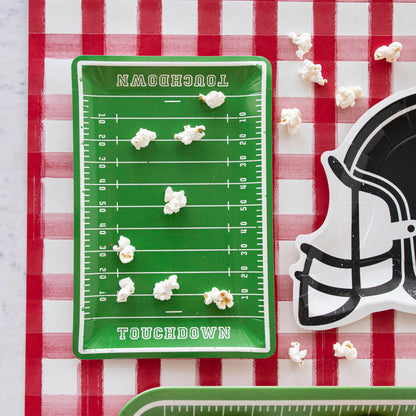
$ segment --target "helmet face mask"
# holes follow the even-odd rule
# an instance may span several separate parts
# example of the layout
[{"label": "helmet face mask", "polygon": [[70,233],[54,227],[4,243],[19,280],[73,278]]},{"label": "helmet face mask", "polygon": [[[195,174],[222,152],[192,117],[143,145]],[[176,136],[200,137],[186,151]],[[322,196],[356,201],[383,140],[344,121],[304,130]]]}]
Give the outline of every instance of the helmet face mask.
[{"label": "helmet face mask", "polygon": [[330,195],[328,212],[324,224],[312,234],[298,236],[295,242],[301,257],[289,270],[294,283],[293,301],[295,317],[298,324],[307,329],[328,329],[354,322],[373,312],[392,308],[416,314],[415,246],[416,242],[416,88],[393,95],[367,111],[353,127],[340,147],[321,156],[328,180]]}]

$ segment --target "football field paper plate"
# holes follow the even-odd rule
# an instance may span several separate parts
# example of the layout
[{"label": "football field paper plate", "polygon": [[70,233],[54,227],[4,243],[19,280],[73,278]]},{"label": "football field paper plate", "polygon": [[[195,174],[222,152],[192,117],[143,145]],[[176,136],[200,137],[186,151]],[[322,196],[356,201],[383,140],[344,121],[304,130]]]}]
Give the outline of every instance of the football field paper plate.
[{"label": "football field paper plate", "polygon": [[152,389],[140,394],[132,399],[120,412],[118,416],[202,416],[206,415],[217,416],[349,416],[410,416],[415,414],[416,408],[416,388],[412,387],[241,387],[202,387],[190,388],[174,387]]},{"label": "football field paper plate", "polygon": [[[271,355],[274,350],[274,325],[271,136],[271,67],[267,60],[257,57],[98,57],[82,56],[73,61],[74,171],[74,352],[79,358],[128,357],[250,357]],[[184,190],[188,205],[172,215],[164,215],[164,195],[168,185],[175,191]],[[223,310],[204,303],[204,293],[215,287],[232,293],[234,306]],[[153,291],[156,283],[167,279],[175,274],[180,288],[174,290],[171,299],[162,301],[154,298]],[[173,137],[187,126],[205,126],[205,137],[187,146]],[[128,238],[135,249],[133,262],[123,264],[114,250],[121,236]],[[158,138],[137,151],[130,141],[141,128],[155,132]],[[211,109],[198,96],[214,90],[223,92],[227,98],[221,106]],[[117,302],[120,280],[128,277],[134,282],[135,291],[125,302]]]}]

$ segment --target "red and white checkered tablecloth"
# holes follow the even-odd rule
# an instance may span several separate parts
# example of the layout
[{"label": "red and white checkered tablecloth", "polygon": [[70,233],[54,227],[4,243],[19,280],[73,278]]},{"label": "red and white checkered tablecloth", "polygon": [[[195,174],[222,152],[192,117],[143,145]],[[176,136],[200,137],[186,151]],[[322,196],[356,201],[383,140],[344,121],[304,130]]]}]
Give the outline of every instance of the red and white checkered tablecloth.
[{"label": "red and white checkered tablecloth", "polygon": [[[412,1],[361,1],[185,0],[29,0],[29,19],[28,177],[26,415],[57,416],[61,415],[116,416],[124,404],[136,394],[155,386],[323,386],[412,385],[416,369],[416,316],[392,311],[377,313],[354,324],[335,330],[312,332],[300,330],[295,324],[292,311],[292,284],[287,267],[297,259],[294,240],[298,234],[311,232],[321,224],[326,214],[328,199],[327,181],[320,160],[321,153],[337,146],[353,123],[372,105],[393,92],[416,85],[416,4]],[[79,360],[72,354],[73,224],[72,113],[70,67],[71,60],[81,54],[108,55],[257,55],[269,58],[273,69],[274,222],[277,352],[266,359],[164,359]],[[296,75],[300,62],[295,54],[296,48],[287,36],[290,31],[312,33],[313,48],[306,57],[323,66],[323,76],[329,80],[325,87],[308,85]],[[353,109],[340,110],[334,105],[337,86],[357,84],[363,88],[363,97]],[[287,106],[301,109],[303,121],[301,132],[290,138],[279,125],[280,111]],[[393,40],[402,42],[403,50],[398,62],[393,64],[372,60],[374,49]],[[359,358],[352,362],[333,358],[333,343],[350,339],[358,349]],[[293,368],[288,356],[288,348],[292,340],[298,340],[309,352],[303,368]]]}]

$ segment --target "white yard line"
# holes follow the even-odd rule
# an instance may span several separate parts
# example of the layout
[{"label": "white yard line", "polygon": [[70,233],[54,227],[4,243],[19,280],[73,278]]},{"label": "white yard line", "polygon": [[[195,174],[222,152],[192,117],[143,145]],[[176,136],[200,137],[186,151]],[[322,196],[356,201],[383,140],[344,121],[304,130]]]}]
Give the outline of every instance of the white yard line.
[{"label": "white yard line", "polygon": [[[254,118],[260,118],[262,115],[242,116],[236,116],[216,117],[208,117],[205,115],[200,115],[202,116],[192,117],[187,116],[183,117],[125,117],[117,117],[117,120],[176,120],[201,120],[199,119],[208,120],[234,120]],[[92,116],[94,117],[85,117],[91,120],[116,120],[116,117],[98,117]]]},{"label": "white yard line", "polygon": [[[262,251],[262,249],[254,249],[244,248],[246,249],[238,248],[239,249],[231,248],[227,248],[223,249],[136,249],[135,252],[151,252],[149,253],[156,252],[229,252],[234,251],[232,252],[241,251]],[[114,252],[114,250],[86,250],[85,253],[110,253]],[[99,228],[102,229],[104,228]]]},{"label": "white yard line", "polygon": [[[204,139],[200,141],[200,143],[209,142],[225,142],[242,141],[240,140],[248,141],[261,140],[261,138],[259,137],[256,137],[252,138],[243,138],[245,139],[238,138],[232,139],[228,138],[224,139],[216,139],[204,138]],[[88,141],[99,142],[131,142],[131,139],[94,139],[86,138],[88,139],[84,139],[84,142]],[[159,138],[157,138],[155,142],[179,142],[177,139]]]},{"label": "white yard line", "polygon": [[[234,274],[239,274],[243,273],[248,274],[259,274],[263,275],[263,271],[257,270],[259,271],[243,271],[239,270],[235,271],[230,270],[222,271],[207,271],[199,270],[197,271],[175,271],[175,274],[190,274],[194,275],[201,274],[227,274],[225,275]],[[117,277],[120,275],[150,275],[154,274],[158,275],[160,274],[164,275],[168,275],[172,274],[172,271],[162,271],[158,272],[154,271],[148,272],[121,272],[92,272],[85,274],[91,276],[98,275],[102,275],[103,273],[107,275],[116,275]]]},{"label": "white yard line", "polygon": [[[89,209],[94,208],[104,208],[108,209],[110,208],[114,209],[139,208],[162,208],[166,205],[120,205],[117,201],[116,205],[104,205],[106,206],[97,205],[85,206]],[[186,205],[186,208],[227,208],[228,211],[230,207],[231,208],[237,208],[245,206],[248,207],[257,207],[262,205],[260,204],[231,204],[227,204],[209,205]]]},{"label": "white yard line", "polygon": [[257,185],[263,182],[255,181],[257,182],[228,182],[222,183],[224,182],[214,183],[118,183],[120,182],[112,183],[96,183],[88,184],[88,186],[114,186],[118,187],[123,186],[219,186],[242,185]]},{"label": "white yard line", "polygon": [[119,161],[121,160],[115,161],[90,161],[84,162],[90,164],[114,164],[118,165],[127,164],[220,164],[241,163],[247,163],[260,162],[262,159],[256,159],[252,160],[231,160],[209,161],[210,160],[204,161],[183,161],[179,160],[169,161]]},{"label": "white yard line", "polygon": [[[108,98],[198,98],[199,100],[199,95],[110,95],[90,94],[86,94],[82,95],[85,97]],[[227,98],[235,98],[250,97],[261,96],[261,93],[254,93],[256,94],[236,95],[227,95]]]},{"label": "white yard line", "polygon": [[[170,296],[175,297],[203,297],[205,293],[200,293],[178,294],[174,294],[174,293]],[[245,296],[262,297],[263,295],[264,294],[256,293],[230,293],[234,296]],[[90,295],[84,296],[87,298],[111,297],[117,297],[117,294],[98,294],[96,295]],[[153,299],[153,294],[149,293],[150,294],[138,294],[134,293],[128,297],[152,297]]]},{"label": "white yard line", "polygon": [[105,231],[124,230],[122,231],[129,230],[199,230],[222,229],[254,229],[259,227],[253,226],[237,226],[233,227],[223,226],[218,226],[214,227],[117,227],[119,228],[113,227],[105,227],[89,228],[85,228],[86,230],[90,231],[107,230]]},{"label": "white yard line", "polygon": [[124,319],[165,319],[172,318],[187,319],[194,318],[198,319],[219,318],[233,319],[235,318],[242,319],[240,318],[247,319],[264,319],[263,315],[216,315],[205,316],[201,315],[183,316],[164,316],[158,315],[160,316],[131,316],[125,317],[127,316],[107,317],[98,317],[86,318],[83,320],[101,320]]}]

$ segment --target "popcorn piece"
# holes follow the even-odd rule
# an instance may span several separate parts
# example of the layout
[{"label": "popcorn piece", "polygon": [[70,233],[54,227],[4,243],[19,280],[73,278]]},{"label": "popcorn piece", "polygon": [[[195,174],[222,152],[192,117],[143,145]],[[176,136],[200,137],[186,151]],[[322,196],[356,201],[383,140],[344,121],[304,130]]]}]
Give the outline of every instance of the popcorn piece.
[{"label": "popcorn piece", "polygon": [[280,124],[286,126],[289,134],[294,135],[299,129],[300,125],[302,121],[301,117],[301,113],[299,109],[295,108],[291,109],[282,109],[281,114],[281,120]]},{"label": "popcorn piece", "polygon": [[315,65],[312,61],[305,59],[303,62],[303,66],[299,69],[298,73],[301,77],[302,79],[317,83],[320,85],[324,85],[328,81],[322,77],[322,67],[319,63]]},{"label": "popcorn piece", "polygon": [[296,52],[297,57],[302,60],[304,55],[305,54],[309,51],[312,46],[311,39],[311,35],[307,33],[303,33],[297,36],[295,32],[290,32],[292,33],[287,34],[294,44],[298,46],[298,50]]},{"label": "popcorn piece", "polygon": [[212,109],[220,106],[224,103],[226,97],[225,96],[222,92],[214,91],[210,91],[206,96],[202,94],[199,94],[199,99],[203,101],[205,103]]},{"label": "popcorn piece", "polygon": [[177,192],[173,191],[171,187],[166,187],[164,200],[166,203],[164,207],[164,214],[169,215],[179,212],[180,209],[186,206],[187,200],[183,190]]},{"label": "popcorn piece", "polygon": [[205,126],[201,125],[200,126],[192,127],[189,125],[185,126],[184,127],[184,131],[174,135],[174,138],[181,141],[186,145],[188,145],[193,142],[191,141],[200,140],[205,135],[204,130],[205,130]]},{"label": "popcorn piece", "polygon": [[234,305],[233,298],[232,294],[225,290],[217,290],[219,289],[215,287],[214,286],[210,292],[205,292],[204,297],[204,302],[207,306],[208,305],[214,302],[217,306],[220,309],[225,311],[226,307],[230,308]]},{"label": "popcorn piece", "polygon": [[337,357],[344,357],[348,360],[352,360],[357,358],[357,351],[356,349],[351,342],[347,340],[341,344],[337,342],[337,343],[333,345],[334,351],[334,356]]},{"label": "popcorn piece", "polygon": [[144,147],[147,147],[150,141],[152,141],[156,139],[156,133],[146,129],[142,128],[140,128],[140,129],[136,134],[131,140],[131,142],[137,150],[139,150]]},{"label": "popcorn piece", "polygon": [[357,85],[358,86],[350,87],[342,87],[338,88],[338,92],[336,95],[336,105],[342,109],[344,109],[348,107],[354,107],[356,98],[360,98],[361,97],[362,91],[361,87]]},{"label": "popcorn piece", "polygon": [[117,252],[119,256],[121,262],[126,264],[132,261],[134,256],[135,248],[135,247],[130,244],[130,240],[126,237],[120,236],[120,238],[118,242],[118,245],[113,245],[113,250]]},{"label": "popcorn piece", "polygon": [[402,44],[399,42],[393,42],[388,46],[384,45],[380,47],[375,51],[374,55],[374,59],[377,60],[386,59],[386,61],[391,63],[397,61],[400,55],[400,52],[402,48]]},{"label": "popcorn piece", "polygon": [[291,346],[289,349],[289,356],[292,361],[296,363],[301,367],[303,366],[305,357],[306,357],[307,352],[306,348],[305,350],[300,350],[300,344],[297,342],[291,342]]},{"label": "popcorn piece", "polygon": [[133,294],[135,289],[133,281],[128,277],[119,281],[119,284],[121,288],[121,290],[117,292],[117,302],[126,302],[128,297]]},{"label": "popcorn piece", "polygon": [[164,300],[168,300],[171,298],[173,289],[179,289],[179,285],[177,282],[177,275],[170,275],[169,278],[159,282],[155,284],[155,286],[153,292],[153,296],[157,299],[162,301]]}]

